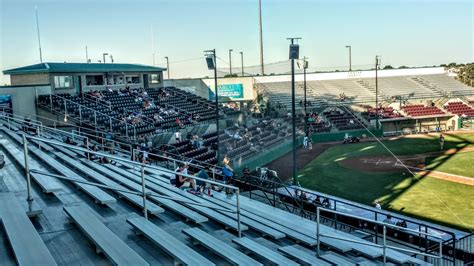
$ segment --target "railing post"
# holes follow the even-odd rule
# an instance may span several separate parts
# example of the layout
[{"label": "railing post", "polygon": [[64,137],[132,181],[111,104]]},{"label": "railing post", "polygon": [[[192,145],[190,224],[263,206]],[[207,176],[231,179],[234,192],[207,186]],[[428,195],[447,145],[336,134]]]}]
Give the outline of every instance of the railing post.
[{"label": "railing post", "polygon": [[386,264],[386,225],[383,225],[383,265],[385,266]]},{"label": "railing post", "polygon": [[145,219],[149,220],[148,219],[148,215],[146,203],[146,188],[144,172],[144,167],[142,163],[141,170],[142,187],[143,199],[143,211]]},{"label": "railing post", "polygon": [[[88,147],[84,147],[87,149],[85,150],[89,150],[89,138],[86,138],[86,146]],[[91,153],[87,152],[87,159],[90,160],[90,154]]]},{"label": "railing post", "polygon": [[317,256],[320,257],[320,207],[317,207],[316,220],[316,231],[317,237],[316,235],[317,241]]},{"label": "railing post", "polygon": [[50,101],[50,110],[52,114],[53,112],[53,107],[52,94],[48,95],[51,97],[49,97]]},{"label": "railing post", "polygon": [[240,194],[240,190],[238,187],[236,190],[236,197],[237,215],[238,237],[241,238],[241,227],[240,210],[240,197],[239,199]]},{"label": "railing post", "polygon": [[112,118],[110,116],[109,119],[110,131],[113,132],[112,122]]},{"label": "railing post", "polygon": [[94,124],[96,133],[97,135],[97,113],[95,110],[94,115]]},{"label": "railing post", "polygon": [[126,136],[128,140],[129,138],[128,125],[128,123],[125,124],[126,128],[125,127],[126,131]]},{"label": "railing post", "polygon": [[24,157],[24,162],[25,172],[27,180],[27,201],[33,201],[33,199],[31,193],[31,180],[29,168],[29,163],[28,144],[25,133],[22,135],[23,139]]},{"label": "railing post", "polygon": [[[442,247],[443,243],[443,239],[441,236],[439,240],[440,241],[439,244],[439,265],[442,265],[443,257],[442,251],[443,249]],[[454,257],[453,257],[454,259],[456,258]]]},{"label": "railing post", "polygon": [[82,106],[79,106],[79,118],[81,126],[82,126]]}]

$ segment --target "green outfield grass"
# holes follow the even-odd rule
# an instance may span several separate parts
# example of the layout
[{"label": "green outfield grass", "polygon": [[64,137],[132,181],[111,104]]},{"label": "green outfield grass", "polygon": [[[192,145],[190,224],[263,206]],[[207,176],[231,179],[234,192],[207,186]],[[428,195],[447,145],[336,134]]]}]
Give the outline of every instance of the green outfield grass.
[{"label": "green outfield grass", "polygon": [[[327,150],[298,173],[299,179],[302,186],[329,194],[370,205],[376,198],[382,202],[383,208],[403,213],[407,215],[462,229],[474,229],[474,187],[455,183],[424,176],[416,178],[407,173],[376,173],[347,169],[341,166],[337,162],[346,158],[359,156],[382,155],[390,155],[379,143],[371,142],[355,144],[335,146]],[[382,142],[397,155],[406,155],[439,151],[437,136],[421,136],[417,138],[406,138],[395,140],[387,140]],[[460,149],[474,146],[474,134],[460,134],[454,137],[446,136],[445,149],[453,148]],[[454,164],[465,159],[452,159],[461,154],[456,154],[442,158],[433,158],[431,165],[437,169],[445,165]],[[469,164],[457,167],[472,169],[473,161]],[[461,217],[461,221],[456,217]]]}]

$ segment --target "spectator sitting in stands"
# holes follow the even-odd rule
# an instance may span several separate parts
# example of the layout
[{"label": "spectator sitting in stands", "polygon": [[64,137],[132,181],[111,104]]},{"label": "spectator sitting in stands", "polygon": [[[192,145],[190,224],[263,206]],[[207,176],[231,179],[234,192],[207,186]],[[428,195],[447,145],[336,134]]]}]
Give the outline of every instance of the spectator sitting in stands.
[{"label": "spectator sitting in stands", "polygon": [[182,128],[186,127],[184,125],[179,118],[176,118],[175,122],[177,126],[178,125],[181,129]]},{"label": "spectator sitting in stands", "polygon": [[103,164],[110,164],[115,165],[115,162],[104,156],[105,157],[101,157],[100,159],[100,163]]},{"label": "spectator sitting in stands", "polygon": [[397,226],[407,228],[407,223],[403,220],[400,221],[396,223]]},{"label": "spectator sitting in stands", "polygon": [[192,187],[196,192],[196,183],[194,179],[188,178],[184,176],[183,175],[183,174],[186,175],[188,174],[188,165],[186,164],[182,164],[174,171],[177,172],[176,177],[176,182],[175,180],[176,187],[181,189],[187,187]]},{"label": "spectator sitting in stands", "polygon": [[394,225],[396,224],[392,219],[391,215],[387,215],[387,218],[383,220],[383,223]]},{"label": "spectator sitting in stands", "polygon": [[64,142],[65,143],[71,145],[77,145],[77,143],[73,141],[67,136]]},{"label": "spectator sitting in stands", "polygon": [[249,170],[248,166],[245,166],[242,171],[242,179],[245,181],[249,181],[250,177],[250,168]]},{"label": "spectator sitting in stands", "polygon": [[242,138],[239,134],[239,133],[237,130],[233,136],[233,138],[237,140],[241,140]]},{"label": "spectator sitting in stands", "polygon": [[330,203],[328,198],[325,198],[322,202],[323,207],[325,208],[329,208],[330,207]]},{"label": "spectator sitting in stands", "polygon": [[380,204],[376,199],[374,202],[374,207],[377,209],[382,209]]},{"label": "spectator sitting in stands", "polygon": [[[200,169],[200,171],[196,174],[194,175],[202,179],[208,180],[210,178],[207,172],[211,172],[210,171],[209,167],[205,167],[205,169]],[[196,179],[196,184],[200,191],[202,193],[207,186],[207,184],[205,181],[197,180]],[[207,188],[207,193],[209,196],[213,196],[211,194],[211,188]]]}]

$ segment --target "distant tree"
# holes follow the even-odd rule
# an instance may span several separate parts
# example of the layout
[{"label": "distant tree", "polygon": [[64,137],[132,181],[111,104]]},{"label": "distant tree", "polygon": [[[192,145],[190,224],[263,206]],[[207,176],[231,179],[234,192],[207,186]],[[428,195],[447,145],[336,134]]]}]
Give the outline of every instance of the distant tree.
[{"label": "distant tree", "polygon": [[447,65],[447,67],[452,68],[452,67],[456,67],[457,64],[454,62],[450,63]]},{"label": "distant tree", "polygon": [[401,66],[399,66],[398,69],[407,69],[408,67],[403,65]]},{"label": "distant tree", "polygon": [[394,69],[391,65],[387,65],[382,69]]},{"label": "distant tree", "polygon": [[225,78],[238,77],[238,75],[236,74],[227,74],[223,77]]},{"label": "distant tree", "polygon": [[439,67],[447,67],[447,65],[445,64],[440,64]]}]

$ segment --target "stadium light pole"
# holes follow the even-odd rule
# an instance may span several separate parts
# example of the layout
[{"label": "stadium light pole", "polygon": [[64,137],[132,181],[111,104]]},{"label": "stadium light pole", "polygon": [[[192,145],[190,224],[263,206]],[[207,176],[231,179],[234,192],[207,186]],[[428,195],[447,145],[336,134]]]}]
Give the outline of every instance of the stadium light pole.
[{"label": "stadium light pole", "polygon": [[376,104],[376,129],[379,129],[379,124],[378,101],[378,69],[381,63],[380,56],[376,55],[375,60],[375,86],[376,100],[375,98]]},{"label": "stadium light pole", "polygon": [[37,34],[39,49],[40,63],[43,63],[42,53],[41,42],[40,32],[39,23],[38,14],[38,10],[37,6],[35,6],[36,22],[37,30]]},{"label": "stadium light pole", "polygon": [[232,76],[232,54],[231,56],[233,49],[229,49],[229,62],[230,72],[230,76]]},{"label": "stadium light pole", "polygon": [[166,59],[167,67],[167,73],[168,81],[170,79],[170,75],[169,64],[169,59],[167,55],[165,58]]},{"label": "stadium light pole", "polygon": [[259,24],[260,50],[260,56],[261,74],[262,76],[265,75],[264,72],[264,60],[263,56],[264,51],[263,44],[263,35],[262,16],[262,9],[261,0],[259,0]]},{"label": "stadium light pole", "polygon": [[214,70],[214,76],[215,98],[215,111],[216,119],[217,145],[216,152],[217,162],[219,163],[220,154],[219,149],[219,117],[218,100],[218,96],[217,75],[217,69],[216,50],[214,49],[210,50],[205,50],[204,52],[206,55],[206,60],[208,67],[209,70]]},{"label": "stadium light pole", "polygon": [[244,64],[243,53],[242,51],[240,52],[241,58],[241,76],[244,77]]},{"label": "stadium light pole", "polygon": [[296,152],[297,145],[296,142],[296,122],[295,99],[295,59],[298,59],[299,50],[299,46],[293,42],[302,38],[287,38],[287,40],[290,40],[289,53],[289,58],[291,61],[291,74],[292,82],[291,80],[292,98],[292,130],[293,152],[293,184],[298,185],[299,183],[297,179]]},{"label": "stadium light pole", "polygon": [[103,63],[106,63],[106,55],[108,55],[108,53],[103,53]]},{"label": "stadium light pole", "polygon": [[307,134],[307,118],[306,120],[307,114],[307,89],[306,74],[306,70],[308,67],[308,62],[306,57],[304,57],[303,60],[303,64],[304,82],[304,105],[305,123],[305,134]]},{"label": "stadium light pole", "polygon": [[351,64],[351,46],[350,45],[346,45],[348,46],[344,46],[349,49],[349,71],[352,71]]}]

